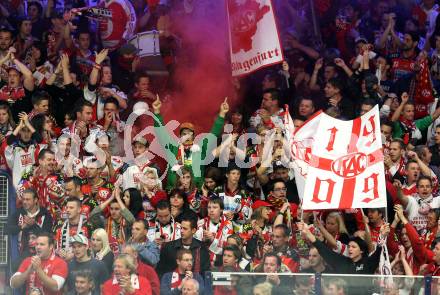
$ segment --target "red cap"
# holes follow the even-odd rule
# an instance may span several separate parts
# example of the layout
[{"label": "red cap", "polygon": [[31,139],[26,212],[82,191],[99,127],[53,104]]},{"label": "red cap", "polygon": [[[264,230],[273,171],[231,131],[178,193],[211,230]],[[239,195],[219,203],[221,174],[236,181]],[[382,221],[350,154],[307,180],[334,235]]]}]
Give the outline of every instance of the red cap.
[{"label": "red cap", "polygon": [[253,203],[252,208],[254,210],[258,209],[258,208],[263,206],[268,207],[273,207],[273,205],[265,201],[259,200],[257,200],[257,201]]}]

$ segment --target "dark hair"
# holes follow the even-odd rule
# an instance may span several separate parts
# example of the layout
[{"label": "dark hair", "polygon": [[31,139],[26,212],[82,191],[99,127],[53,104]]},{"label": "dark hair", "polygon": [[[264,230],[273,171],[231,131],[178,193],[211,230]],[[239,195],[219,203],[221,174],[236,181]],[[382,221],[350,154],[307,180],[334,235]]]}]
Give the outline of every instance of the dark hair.
[{"label": "dark hair", "polygon": [[391,140],[390,144],[394,143],[398,143],[400,147],[400,149],[404,149],[403,150],[407,147],[406,146],[402,139],[400,138],[395,138]]},{"label": "dark hair", "polygon": [[276,229],[282,229],[284,233],[284,236],[289,237],[291,233],[291,231],[287,226],[286,224],[279,224],[274,227],[274,231]]},{"label": "dark hair", "polygon": [[54,245],[54,237],[52,233],[44,232],[41,232],[37,233],[37,238],[40,237],[47,237],[48,239],[49,246],[50,245]]},{"label": "dark hair", "polygon": [[426,149],[429,149],[428,146],[424,145],[417,145],[415,148],[415,152],[416,152],[419,158],[421,158],[425,157],[426,152],[425,154]]},{"label": "dark hair", "polygon": [[54,154],[54,152],[49,149],[43,149],[39,152],[38,156],[38,160],[42,160],[46,155],[47,154],[55,155]]},{"label": "dark hair", "polygon": [[405,170],[407,170],[410,164],[414,163],[418,165],[417,161],[413,159],[412,159],[408,160],[408,161],[405,165]]},{"label": "dark hair", "polygon": [[362,255],[363,257],[368,256],[368,248],[367,244],[364,240],[359,237],[351,237],[349,240],[349,242],[353,242],[357,244],[362,252],[363,252]]},{"label": "dark hair", "polygon": [[116,105],[117,109],[121,108],[120,107],[120,105],[117,99],[113,97],[110,97],[106,99],[104,103],[104,107],[107,104],[112,104]]},{"label": "dark hair", "polygon": [[263,266],[265,261],[268,257],[275,257],[277,262],[278,267],[280,267],[282,264],[281,258],[275,253],[274,252],[270,252],[265,254],[262,260]]},{"label": "dark hair", "polygon": [[92,35],[89,31],[82,29],[78,31],[77,31],[75,35],[76,40],[77,39],[79,38],[81,34],[88,34],[91,40],[92,36]]},{"label": "dark hair", "polygon": [[415,42],[419,42],[420,38],[420,37],[419,33],[415,32],[406,32],[405,34],[411,35],[410,36],[414,43]]},{"label": "dark hair", "polygon": [[44,126],[46,119],[46,114],[41,113],[36,115],[31,119],[31,124],[34,128],[37,134],[40,134],[43,138]]},{"label": "dark hair", "polygon": [[81,113],[83,111],[84,107],[89,107],[93,108],[93,104],[90,102],[84,99],[81,99],[77,101],[74,108],[76,114],[77,113]]},{"label": "dark hair", "polygon": [[330,78],[327,83],[328,83],[334,87],[335,88],[339,89],[341,92],[344,88],[344,85],[342,80],[338,78]]},{"label": "dark hair", "polygon": [[47,60],[47,46],[45,43],[41,42],[34,42],[31,47],[26,50],[32,50],[32,46],[40,51],[40,56],[39,60],[36,61],[36,66],[38,67],[43,65]]},{"label": "dark hair", "polygon": [[143,210],[142,207],[142,198],[141,194],[139,190],[135,188],[129,188],[125,190],[124,193],[128,191],[130,197],[130,201],[128,209],[135,217]]},{"label": "dark hair", "polygon": [[32,194],[32,195],[34,199],[38,199],[39,198],[37,193],[35,189],[31,188],[27,188],[29,189],[25,189],[22,193],[23,195],[26,194]]},{"label": "dark hair", "polygon": [[226,251],[231,251],[236,259],[238,260],[236,261],[240,261],[242,254],[240,250],[237,246],[233,245],[227,245],[229,246],[225,246],[223,250],[223,254]]},{"label": "dark hair", "polygon": [[197,224],[198,220],[191,215],[189,214],[184,214],[182,218],[181,223],[185,221],[190,222],[191,229],[193,229],[197,228]]},{"label": "dark hair", "polygon": [[160,209],[161,210],[167,209],[171,210],[171,206],[169,201],[167,200],[161,200],[157,203],[156,208],[156,210]]},{"label": "dark hair", "polygon": [[135,83],[139,83],[140,79],[143,78],[148,78],[151,82],[151,77],[145,72],[138,72],[135,76]]},{"label": "dark hair", "polygon": [[280,101],[281,99],[281,95],[279,90],[275,88],[269,88],[271,89],[267,89],[263,91],[263,95],[267,93],[271,94],[272,98],[272,100],[275,100]]},{"label": "dark hair", "polygon": [[431,186],[432,186],[432,181],[431,177],[425,176],[423,175],[419,177],[417,181],[416,187],[420,186],[419,185],[420,181],[424,180],[428,180],[429,181]]},{"label": "dark hair", "polygon": [[221,181],[222,177],[222,173],[220,169],[216,167],[208,167],[205,169],[205,173],[204,178],[209,178],[213,179],[217,186]]},{"label": "dark hair", "polygon": [[187,199],[185,192],[183,190],[176,188],[174,189],[172,189],[168,195],[168,200],[174,196],[176,195],[180,197],[184,200],[184,207],[187,202],[188,204]]},{"label": "dark hair", "polygon": [[14,129],[16,125],[14,120],[10,105],[6,102],[4,101],[0,101],[0,110],[5,110],[8,114],[9,117],[8,122]]},{"label": "dark hair", "polygon": [[144,227],[145,230],[148,230],[149,229],[149,225],[147,220],[143,219],[138,219],[133,222],[134,223],[142,223]]},{"label": "dark hair", "polygon": [[376,211],[382,215],[382,219],[383,218],[385,217],[385,209],[383,208],[368,208],[366,209],[367,213],[370,211],[374,212]]},{"label": "dark hair", "polygon": [[293,120],[299,120],[304,122],[307,121],[307,118],[304,116],[297,114],[299,115],[295,115],[292,119]]},{"label": "dark hair", "polygon": [[65,203],[66,203],[66,204],[70,202],[75,202],[80,209],[81,207],[81,202],[78,198],[74,197],[71,197],[67,198],[67,199]]},{"label": "dark hair", "polygon": [[32,6],[36,6],[39,12],[40,17],[41,16],[43,12],[43,8],[41,4],[40,3],[36,1],[33,1],[28,3],[28,8]]},{"label": "dark hair", "polygon": [[385,119],[383,120],[381,120],[381,126],[384,125],[390,127],[392,131],[394,130],[394,126],[393,122],[389,121],[391,120]]},{"label": "dark hair", "polygon": [[210,199],[209,198],[208,204],[210,203],[214,204],[218,204],[219,205],[221,210],[224,210],[224,204],[223,200],[219,197],[214,197]]},{"label": "dark hair", "polygon": [[276,179],[271,180],[268,186],[269,191],[273,191],[274,190],[275,184],[280,182],[284,184],[285,186],[286,184],[286,182],[280,178],[276,178]]},{"label": "dark hair", "polygon": [[9,29],[6,27],[0,27],[0,33],[9,33],[11,36],[11,40],[14,36],[13,31]]},{"label": "dark hair", "polygon": [[65,184],[71,182],[73,182],[76,187],[81,186],[82,186],[83,182],[78,176],[71,176],[73,177],[66,178],[64,182]]},{"label": "dark hair", "polygon": [[376,103],[373,99],[367,98],[368,99],[364,99],[362,102],[362,105],[366,105],[373,106],[373,108],[376,104]]},{"label": "dark hair", "polygon": [[36,91],[32,96],[32,105],[34,105],[34,106],[40,103],[41,101],[46,100],[50,101],[51,97],[46,91]]},{"label": "dark hair", "polygon": [[94,286],[94,278],[91,270],[89,269],[83,269],[83,270],[76,272],[74,276],[76,281],[77,276],[78,277],[86,278],[88,281],[93,283],[93,288]]}]

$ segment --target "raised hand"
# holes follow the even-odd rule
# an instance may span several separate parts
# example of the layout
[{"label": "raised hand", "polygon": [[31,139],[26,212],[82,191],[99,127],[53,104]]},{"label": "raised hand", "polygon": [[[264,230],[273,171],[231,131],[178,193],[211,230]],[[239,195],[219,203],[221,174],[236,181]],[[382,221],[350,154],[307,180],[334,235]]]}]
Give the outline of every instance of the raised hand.
[{"label": "raised hand", "polygon": [[108,54],[108,49],[104,49],[100,51],[96,56],[95,60],[96,64],[99,64],[100,65],[106,58]]},{"label": "raised hand", "polygon": [[153,103],[152,105],[153,111],[156,114],[160,114],[162,104],[160,99],[158,94],[157,96],[156,94],[156,99]]},{"label": "raised hand", "polygon": [[402,94],[401,98],[402,102],[400,103],[405,104],[409,101],[409,94],[407,92],[405,92],[403,93]]},{"label": "raised hand", "polygon": [[319,58],[315,63],[314,69],[315,71],[319,71],[323,66],[324,62],[323,58]]},{"label": "raised hand", "polygon": [[339,67],[344,67],[345,65],[345,63],[343,59],[339,58],[335,58],[334,61],[335,64]]},{"label": "raised hand", "polygon": [[228,97],[227,96],[220,106],[220,113],[219,115],[224,118],[227,113],[229,110],[229,104],[227,102]]}]

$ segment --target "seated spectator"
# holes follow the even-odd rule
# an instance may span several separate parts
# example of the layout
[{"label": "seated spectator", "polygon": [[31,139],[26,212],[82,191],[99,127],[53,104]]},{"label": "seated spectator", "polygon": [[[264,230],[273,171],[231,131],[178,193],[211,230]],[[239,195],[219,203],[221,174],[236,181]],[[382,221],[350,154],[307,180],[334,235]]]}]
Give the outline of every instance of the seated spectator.
[{"label": "seated spectator", "polygon": [[69,295],[89,295],[94,294],[96,287],[96,283],[94,282],[94,278],[92,272],[88,270],[84,270],[84,271],[77,272],[74,278],[74,290],[71,291],[66,294]]},{"label": "seated spectator", "polygon": [[130,244],[125,244],[122,249],[121,253],[129,255],[135,259],[135,263],[137,268],[137,272],[138,274],[147,278],[150,283],[153,293],[151,294],[155,295],[159,295],[160,293],[160,282],[155,270],[153,267],[141,261],[139,254],[139,253],[136,249],[136,245]]},{"label": "seated spectator", "polygon": [[162,276],[161,283],[161,294],[167,295],[170,294],[181,294],[185,281],[191,279],[195,279],[199,284],[199,286],[203,286],[203,280],[199,273],[193,273],[193,256],[191,250],[185,249],[179,249],[176,255],[176,259],[177,267],[175,271],[166,273]]},{"label": "seated spectator", "polygon": [[149,281],[145,278],[136,274],[137,270],[136,268],[135,259],[129,255],[125,254],[121,254],[115,259],[114,263],[114,267],[113,276],[103,284],[102,289],[102,295],[112,295],[116,294],[125,293],[136,295],[148,295],[152,294],[152,290]]}]

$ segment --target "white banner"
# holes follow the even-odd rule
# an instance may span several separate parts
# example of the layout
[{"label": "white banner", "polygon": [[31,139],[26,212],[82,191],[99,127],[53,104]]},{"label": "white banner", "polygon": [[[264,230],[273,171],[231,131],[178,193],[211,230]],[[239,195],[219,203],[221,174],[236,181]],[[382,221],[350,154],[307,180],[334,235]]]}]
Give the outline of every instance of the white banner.
[{"label": "white banner", "polygon": [[230,48],[232,72],[232,76],[239,76],[251,73],[260,68],[282,62],[283,58],[282,50],[271,0],[227,0],[230,40]]},{"label": "white banner", "polygon": [[292,144],[292,155],[295,159],[295,173],[306,177],[305,186],[301,187],[302,177],[297,178],[298,191],[303,198],[303,209],[313,210],[328,209],[371,208],[386,207],[386,192],[383,159],[378,107],[377,106],[361,117],[351,121],[344,121],[333,118],[323,113],[317,115],[295,132]]},{"label": "white banner", "polygon": [[294,130],[292,120],[287,112],[289,118],[285,119],[286,125],[287,140],[289,141],[292,161],[298,191],[299,199],[303,199],[305,183],[309,165],[311,158],[312,147],[314,143],[314,137],[320,122],[322,111],[316,113],[298,129]]}]

